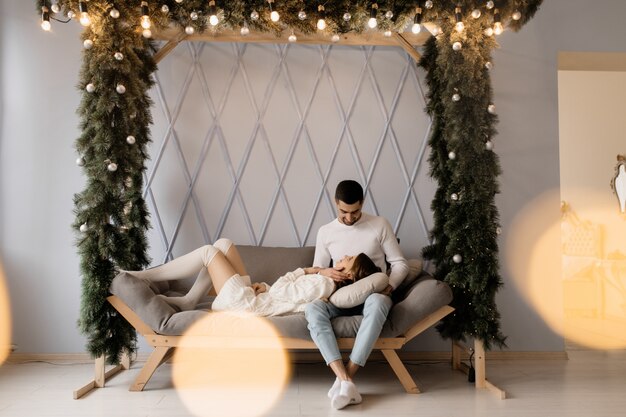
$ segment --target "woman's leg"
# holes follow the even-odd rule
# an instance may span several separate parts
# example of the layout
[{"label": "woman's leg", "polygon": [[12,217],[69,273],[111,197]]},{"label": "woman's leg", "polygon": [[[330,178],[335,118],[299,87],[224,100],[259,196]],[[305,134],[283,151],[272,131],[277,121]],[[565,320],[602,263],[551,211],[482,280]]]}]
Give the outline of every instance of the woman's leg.
[{"label": "woman's leg", "polygon": [[141,271],[127,271],[139,278],[154,282],[158,282],[172,280],[178,280],[191,277],[199,273],[211,259],[211,254],[215,249],[210,245],[206,245],[191,252],[176,258],[171,261],[156,267]]},{"label": "woman's leg", "polygon": [[213,246],[205,245],[201,254],[201,266],[199,274],[187,294],[180,297],[171,297],[163,296],[166,302],[172,305],[178,306],[181,310],[190,310],[195,308],[202,297],[207,295],[212,283],[217,292],[219,292],[227,280],[236,273],[233,267],[221,252]]},{"label": "woman's leg", "polygon": [[243,276],[248,274],[239,252],[237,248],[230,239],[224,238],[219,238],[214,244],[215,247],[221,251],[237,273]]}]

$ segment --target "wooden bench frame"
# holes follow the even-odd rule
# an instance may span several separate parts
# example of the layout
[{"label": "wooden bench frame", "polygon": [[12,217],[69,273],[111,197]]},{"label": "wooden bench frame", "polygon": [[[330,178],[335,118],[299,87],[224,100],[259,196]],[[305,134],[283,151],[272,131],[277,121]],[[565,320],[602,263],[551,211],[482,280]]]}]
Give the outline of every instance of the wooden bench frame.
[{"label": "wooden bench frame", "polygon": [[[169,359],[173,354],[176,348],[181,346],[182,336],[170,336],[157,334],[126,304],[116,296],[109,296],[107,300],[144,338],[148,344],[154,348],[150,355],[129,389],[131,391],[142,391],[158,367]],[[397,354],[398,350],[415,337],[437,323],[455,309],[447,305],[440,308],[412,326],[403,336],[392,338],[379,338],[373,348],[380,350],[396,375],[407,393],[416,394],[421,393],[420,389]],[[74,399],[79,398],[96,387],[104,387],[105,380],[119,372],[130,368],[129,358],[124,358],[121,364],[104,373],[104,358],[97,358],[96,363],[96,379],[74,392]],[[289,350],[318,350],[313,341],[293,338],[283,338],[283,346]],[[345,350],[353,347],[355,338],[338,338],[339,349]]]}]

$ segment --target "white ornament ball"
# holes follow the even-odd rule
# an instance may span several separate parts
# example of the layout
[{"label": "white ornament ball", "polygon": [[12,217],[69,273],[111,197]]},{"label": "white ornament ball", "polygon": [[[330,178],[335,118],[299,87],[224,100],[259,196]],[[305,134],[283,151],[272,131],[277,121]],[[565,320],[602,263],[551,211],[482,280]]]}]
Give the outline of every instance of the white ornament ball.
[{"label": "white ornament ball", "polygon": [[186,26],[185,29],[185,33],[188,35],[193,35],[195,32],[195,30],[193,26]]},{"label": "white ornament ball", "polygon": [[83,233],[88,231],[88,227],[87,223],[83,223],[83,225],[82,223],[79,229]]},{"label": "white ornament ball", "polygon": [[460,101],[461,98],[459,94],[458,93],[454,93],[456,94],[453,94],[452,99],[455,103],[456,102]]},{"label": "white ornament ball", "polygon": [[496,106],[494,104],[490,104],[487,109],[490,114],[495,114],[496,112]]},{"label": "white ornament ball", "polygon": [[307,17],[307,15],[305,11],[301,10],[298,14],[298,18],[301,20],[305,20]]},{"label": "white ornament ball", "polygon": [[124,59],[124,55],[120,52],[116,52],[114,55],[114,58],[119,61],[122,61]]},{"label": "white ornament ball", "polygon": [[84,48],[87,49],[91,49],[93,46],[93,41],[90,39],[86,39],[83,43]]},{"label": "white ornament ball", "polygon": [[76,165],[81,167],[85,165],[85,161],[83,157],[80,157],[76,159]]},{"label": "white ornament ball", "polygon": [[462,260],[463,260],[461,255],[459,254],[455,254],[453,257],[453,261],[458,264],[462,262]]},{"label": "white ornament ball", "polygon": [[243,26],[240,31],[240,32],[242,36],[246,36],[248,35],[250,31],[248,26]]},{"label": "white ornament ball", "polygon": [[71,10],[67,12],[67,17],[70,19],[72,19],[77,15]]},{"label": "white ornament ball", "polygon": [[519,11],[515,11],[512,15],[512,19],[517,21],[521,19],[521,12]]},{"label": "white ornament ball", "polygon": [[458,51],[462,49],[462,43],[457,41],[458,42],[454,42],[452,46],[454,51]]},{"label": "white ornament ball", "polygon": [[143,37],[148,39],[152,37],[152,33],[150,29],[145,29],[142,31],[142,35]]},{"label": "white ornament ball", "polygon": [[431,9],[433,6],[433,1],[429,0],[427,0],[425,3],[425,8],[427,9]]},{"label": "white ornament ball", "polygon": [[86,85],[86,91],[89,93],[91,93],[95,92],[95,85],[92,83],[90,83]]},{"label": "white ornament ball", "polygon": [[333,34],[331,38],[331,41],[336,43],[337,42],[340,40],[340,36],[337,34]]},{"label": "white ornament ball", "polygon": [[199,17],[197,12],[196,11],[192,11],[194,12],[191,12],[190,17],[194,21],[198,19],[198,17]]},{"label": "white ornament ball", "polygon": [[117,9],[113,8],[114,9],[111,9],[110,13],[109,13],[112,18],[116,19],[120,17],[120,13]]},{"label": "white ornament ball", "polygon": [[385,17],[388,19],[392,19],[394,15],[392,11],[390,10],[389,10],[385,13]]},{"label": "white ornament ball", "polygon": [[117,84],[116,89],[117,93],[122,94],[124,94],[126,92],[126,88],[125,86],[121,84]]},{"label": "white ornament ball", "polygon": [[176,0],[176,3],[180,3],[179,4],[183,2],[183,0]]},{"label": "white ornament ball", "polygon": [[478,19],[481,15],[481,13],[480,9],[474,9],[471,14],[471,15],[474,19]]},{"label": "white ornament ball", "polygon": [[494,67],[493,66],[492,62],[489,61],[485,63],[485,68],[489,70],[490,70]]},{"label": "white ornament ball", "polygon": [[251,12],[250,17],[251,19],[255,21],[259,19],[259,13],[255,10]]},{"label": "white ornament ball", "polygon": [[165,14],[169,13],[170,9],[169,10],[169,6],[164,4],[161,8],[161,12]]},{"label": "white ornament ball", "polygon": [[55,3],[51,5],[51,9],[53,13],[59,13],[60,9],[60,5],[59,7],[58,3]]},{"label": "white ornament ball", "polygon": [[490,0],[488,0],[486,5],[487,9],[491,9],[494,8],[494,1]]},{"label": "white ornament ball", "polygon": [[456,156],[455,152],[451,151],[452,152],[449,152],[448,156],[450,160],[455,160]]},{"label": "white ornament ball", "polygon": [[112,162],[107,165],[107,167],[108,171],[113,172],[115,172],[118,168],[117,164]]},{"label": "white ornament ball", "polygon": [[454,193],[451,194],[451,199],[454,201],[458,201],[459,199],[459,198],[458,194]]},{"label": "white ornament ball", "polygon": [[131,145],[136,143],[136,138],[134,136],[130,135],[126,138],[127,143]]},{"label": "white ornament ball", "polygon": [[501,227],[497,227],[496,230],[496,234],[499,235],[502,233],[502,229]]},{"label": "white ornament ball", "polygon": [[350,13],[347,12],[343,14],[343,20],[347,22],[351,20],[351,16],[352,17]]},{"label": "white ornament ball", "polygon": [[387,30],[384,32],[384,36],[386,37],[390,37],[392,36],[392,32],[391,30]]},{"label": "white ornament ball", "polygon": [[297,40],[297,38],[295,34],[291,34],[290,36],[289,34],[288,41],[291,42],[296,42]]},{"label": "white ornament ball", "polygon": [[488,140],[485,144],[485,148],[490,151],[493,150],[493,142],[489,141]]},{"label": "white ornament ball", "polygon": [[492,36],[493,36],[494,32],[493,28],[489,27],[484,30],[484,34],[489,37]]}]

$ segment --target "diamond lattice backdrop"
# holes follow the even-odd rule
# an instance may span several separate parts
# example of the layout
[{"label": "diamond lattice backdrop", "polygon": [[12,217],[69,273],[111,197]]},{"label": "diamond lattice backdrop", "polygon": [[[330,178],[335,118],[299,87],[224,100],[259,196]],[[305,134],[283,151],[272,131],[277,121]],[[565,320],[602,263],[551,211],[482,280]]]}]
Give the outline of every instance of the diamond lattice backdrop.
[{"label": "diamond lattice backdrop", "polygon": [[154,263],[159,263],[225,236],[240,244],[279,246],[315,245],[316,229],[336,216],[332,196],[337,182],[346,178],[357,179],[366,189],[365,211],[389,218],[407,257],[415,257],[428,242],[428,233],[432,220],[429,207],[437,185],[428,177],[427,148],[430,120],[424,111],[423,75],[410,57],[399,48],[201,43],[185,42],[162,61],[156,74],[157,83],[151,94],[156,104],[145,193],[151,212],[152,229],[149,236]]}]

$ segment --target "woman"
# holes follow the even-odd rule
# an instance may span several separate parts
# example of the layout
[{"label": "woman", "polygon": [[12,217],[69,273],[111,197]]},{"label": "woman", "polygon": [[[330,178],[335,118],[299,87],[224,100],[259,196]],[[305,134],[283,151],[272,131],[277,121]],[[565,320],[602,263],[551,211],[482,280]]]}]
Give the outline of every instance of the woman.
[{"label": "woman", "polygon": [[299,268],[282,276],[271,286],[265,283],[252,283],[246,271],[236,246],[229,239],[220,239],[212,245],[206,245],[160,266],[143,271],[132,271],[133,276],[153,282],[183,279],[198,273],[196,280],[187,294],[181,297],[172,297],[162,296],[166,302],[183,310],[194,309],[202,297],[207,294],[212,284],[217,294],[212,306],[213,310],[245,311],[260,316],[274,316],[304,311],[305,304],[317,299],[328,298],[338,288],[380,271],[370,258],[364,254],[353,256],[345,256],[333,267],[347,274],[347,280],[337,282],[327,277],[318,274],[321,268],[313,267]]}]

